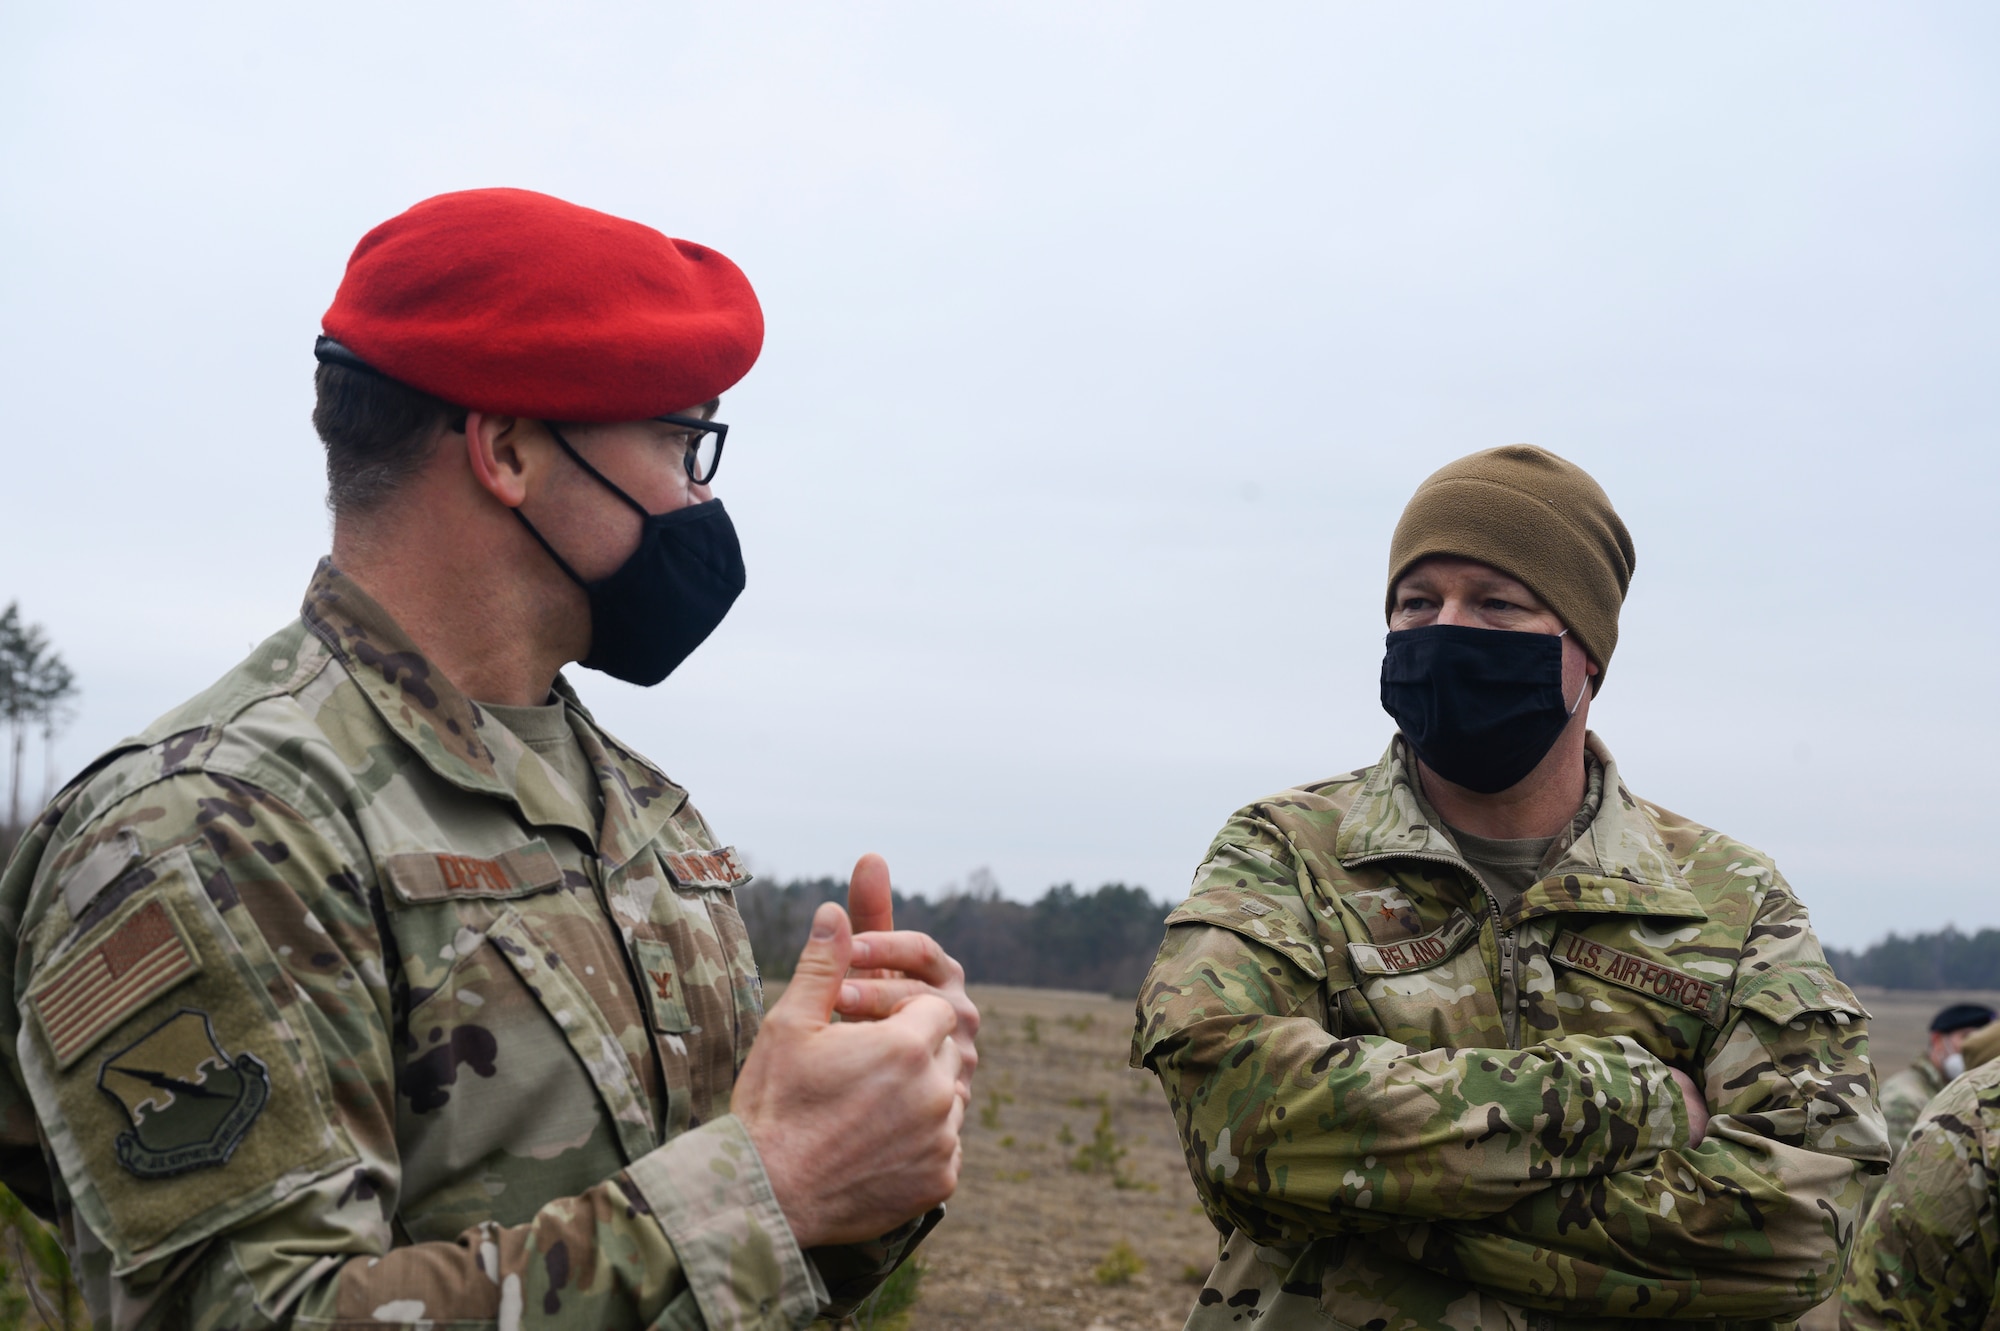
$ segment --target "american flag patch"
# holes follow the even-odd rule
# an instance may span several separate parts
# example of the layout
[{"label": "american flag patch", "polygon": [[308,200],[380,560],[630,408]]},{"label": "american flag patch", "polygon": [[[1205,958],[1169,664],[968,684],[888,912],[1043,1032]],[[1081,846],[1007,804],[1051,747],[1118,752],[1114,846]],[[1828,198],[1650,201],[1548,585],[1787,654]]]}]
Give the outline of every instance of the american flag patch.
[{"label": "american flag patch", "polygon": [[125,918],[105,939],[63,962],[48,979],[28,994],[55,1055],[58,1071],[68,1067],[106,1033],[141,1006],[200,970],[200,963],[163,903],[154,900]]}]

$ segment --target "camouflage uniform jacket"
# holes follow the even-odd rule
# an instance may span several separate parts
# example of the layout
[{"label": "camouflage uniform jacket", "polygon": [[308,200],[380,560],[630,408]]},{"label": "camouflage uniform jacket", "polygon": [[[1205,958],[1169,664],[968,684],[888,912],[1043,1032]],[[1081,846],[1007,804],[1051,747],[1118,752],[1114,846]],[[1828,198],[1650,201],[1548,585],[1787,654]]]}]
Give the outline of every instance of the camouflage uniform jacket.
[{"label": "camouflage uniform jacket", "polygon": [[1900,1153],[1919,1117],[1930,1102],[1945,1087],[1946,1079],[1926,1053],[1914,1060],[1909,1067],[1886,1079],[1881,1086],[1880,1098],[1892,1153]]},{"label": "camouflage uniform jacket", "polygon": [[1953,1081],[1931,1102],[1890,1171],[1885,1188],[1858,1234],[1842,1291],[1842,1328],[1912,1331],[1994,1331],[2000,1324],[2000,1127],[2000,1063],[1990,1062]]},{"label": "camouflage uniform jacket", "polygon": [[[1537,881],[1503,912],[1423,800],[1398,742],[1377,766],[1261,801],[1235,814],[1215,840],[1141,990],[1132,1061],[1156,1070],[1175,1110],[1194,1183],[1225,1239],[1188,1325],[1339,1326],[1397,1331],[1622,1325],[1625,1318],[1712,1318],[1734,1326],[1778,1326],[1831,1294],[1862,1191],[1863,1163],[1888,1159],[1866,1048],[1865,1012],[1829,969],[1800,904],[1764,855],[1630,796],[1593,736],[1588,797]],[[1690,1074],[1714,1113],[1703,1145],[1689,1150],[1686,1109],[1668,1067]]]},{"label": "camouflage uniform jacket", "polygon": [[246,1328],[281,1325],[788,1327],[860,1297],[910,1246],[915,1225],[874,1245],[801,1254],[729,1098],[761,1019],[760,984],[732,891],[746,877],[675,784],[599,729],[560,681],[572,725],[601,785],[601,824],[553,768],[456,689],[356,585],[322,562],[296,621],[212,687],[88,770],[38,819],[0,883],[0,960],[12,985],[0,1070],[0,1179],[61,1224],[98,1327]]}]

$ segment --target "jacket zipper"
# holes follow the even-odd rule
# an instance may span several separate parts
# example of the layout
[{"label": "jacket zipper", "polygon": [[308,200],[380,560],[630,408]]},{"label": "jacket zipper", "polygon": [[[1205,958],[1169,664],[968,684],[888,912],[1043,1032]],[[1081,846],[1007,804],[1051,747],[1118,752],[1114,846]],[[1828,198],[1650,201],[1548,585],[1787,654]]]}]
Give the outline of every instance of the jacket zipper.
[{"label": "jacket zipper", "polygon": [[1489,919],[1495,934],[1501,973],[1501,1012],[1508,1049],[1518,1049],[1519,1002],[1516,974],[1516,940],[1514,927],[1502,929],[1499,923],[1501,910],[1497,897],[1475,868],[1461,859],[1427,853],[1392,852],[1355,859],[1350,866],[1392,859],[1410,859],[1442,864],[1463,870],[1471,875],[1489,906]]}]

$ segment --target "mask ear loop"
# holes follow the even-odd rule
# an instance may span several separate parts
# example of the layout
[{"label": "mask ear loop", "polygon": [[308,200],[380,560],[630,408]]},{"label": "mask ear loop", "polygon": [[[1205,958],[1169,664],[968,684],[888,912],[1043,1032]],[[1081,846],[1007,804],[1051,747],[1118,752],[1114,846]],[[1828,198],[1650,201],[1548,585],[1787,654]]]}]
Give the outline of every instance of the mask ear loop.
[{"label": "mask ear loop", "polygon": [[[607,478],[580,455],[551,421],[543,423],[558,444],[576,465],[638,513],[643,521],[652,517],[644,507]],[[582,578],[516,506],[511,510],[517,519],[543,548],[557,565],[576,585],[588,591],[591,585]]]},{"label": "mask ear loop", "polygon": [[[1577,699],[1567,711],[1567,715],[1573,718],[1580,705],[1583,697],[1589,686],[1589,678],[1587,673]],[[1566,626],[1557,636],[1559,641],[1567,635],[1568,630]]]}]

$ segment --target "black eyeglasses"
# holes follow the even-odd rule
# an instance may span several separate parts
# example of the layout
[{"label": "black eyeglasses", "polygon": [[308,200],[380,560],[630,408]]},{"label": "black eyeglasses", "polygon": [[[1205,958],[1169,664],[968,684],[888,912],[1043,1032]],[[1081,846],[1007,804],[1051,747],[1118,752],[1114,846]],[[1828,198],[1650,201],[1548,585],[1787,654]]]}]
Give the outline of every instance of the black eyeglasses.
[{"label": "black eyeglasses", "polygon": [[657,421],[681,427],[689,433],[684,459],[684,466],[691,483],[704,486],[711,482],[718,468],[729,428],[728,425],[688,415],[670,414],[651,418]]}]

